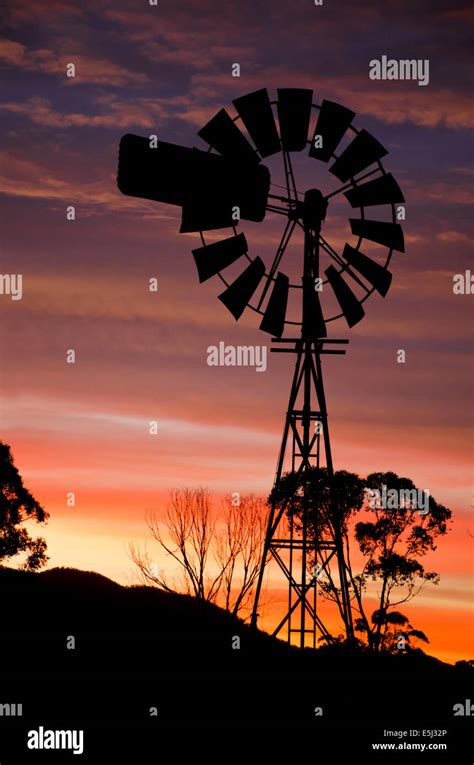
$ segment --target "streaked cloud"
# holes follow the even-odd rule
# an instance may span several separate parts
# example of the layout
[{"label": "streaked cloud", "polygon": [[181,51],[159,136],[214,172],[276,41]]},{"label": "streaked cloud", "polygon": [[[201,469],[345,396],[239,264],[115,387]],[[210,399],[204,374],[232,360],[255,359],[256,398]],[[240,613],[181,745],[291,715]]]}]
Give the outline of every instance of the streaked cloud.
[{"label": "streaked cloud", "polygon": [[[38,72],[60,76],[64,79],[64,83],[72,86],[80,84],[101,84],[109,86],[118,86],[131,84],[142,85],[148,82],[149,78],[146,74],[134,71],[104,58],[90,56],[80,52],[75,52],[74,45],[60,55],[55,51],[43,48],[31,49],[22,44],[15,41],[5,39],[0,41],[0,59],[12,66],[31,72]],[[67,63],[74,63],[76,72],[75,77],[66,77]]]}]

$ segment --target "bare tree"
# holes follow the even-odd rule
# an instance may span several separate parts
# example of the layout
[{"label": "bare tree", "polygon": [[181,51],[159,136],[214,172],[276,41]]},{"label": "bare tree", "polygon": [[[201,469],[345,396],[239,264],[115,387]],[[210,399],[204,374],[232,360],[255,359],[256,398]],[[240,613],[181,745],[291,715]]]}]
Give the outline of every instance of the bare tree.
[{"label": "bare tree", "polygon": [[232,497],[226,497],[224,501],[224,528],[217,538],[216,549],[216,556],[222,571],[222,588],[225,599],[225,609],[236,615],[247,610],[252,599],[254,585],[260,570],[268,513],[268,505],[264,499],[251,495],[240,497],[239,504],[235,503]]},{"label": "bare tree", "polygon": [[211,494],[207,489],[193,489],[179,489],[171,492],[169,504],[164,514],[154,511],[147,514],[146,521],[152,537],[169,556],[178,564],[181,571],[181,580],[170,579],[163,570],[158,572],[146,548],[142,551],[132,543],[129,547],[130,555],[138,569],[142,580],[169,592],[183,592],[203,600],[217,602],[222,598],[224,607],[235,615],[240,614],[248,608],[261,562],[267,515],[267,502],[253,495],[239,497],[237,502],[231,497],[225,497],[221,519],[213,507]]},{"label": "bare tree", "polygon": [[171,491],[170,500],[164,516],[154,511],[146,514],[146,521],[152,536],[167,554],[179,564],[183,578],[180,584],[169,580],[164,572],[157,572],[146,549],[142,552],[132,544],[130,548],[131,557],[145,580],[169,592],[183,591],[200,599],[214,601],[220,588],[222,576],[220,571],[211,581],[206,574],[211,546],[215,532],[215,520],[212,510],[210,493],[202,488],[193,490],[187,489],[179,489]]}]

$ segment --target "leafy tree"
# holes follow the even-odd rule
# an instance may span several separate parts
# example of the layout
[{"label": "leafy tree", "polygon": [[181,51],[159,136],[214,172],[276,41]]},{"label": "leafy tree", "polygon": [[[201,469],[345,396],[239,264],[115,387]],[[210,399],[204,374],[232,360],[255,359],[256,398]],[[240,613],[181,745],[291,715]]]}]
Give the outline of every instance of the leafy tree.
[{"label": "leafy tree", "polygon": [[[313,540],[317,539],[320,544],[333,537],[333,515],[336,514],[341,527],[345,556],[349,560],[349,546],[348,523],[351,516],[362,508],[365,495],[365,481],[355,474],[342,470],[335,472],[331,482],[327,469],[312,467],[302,473],[298,474],[290,472],[283,475],[278,486],[273,489],[268,499],[269,503],[275,501],[280,508],[289,496],[286,508],[286,513],[296,532],[301,530],[305,501],[308,509],[307,514],[308,537]],[[344,613],[340,589],[330,564],[318,576],[318,585],[323,596],[336,604],[342,617]],[[313,560],[309,555],[308,570],[312,573],[316,565],[324,560]]]},{"label": "leafy tree", "polygon": [[[421,560],[428,552],[435,550],[437,539],[447,533],[451,511],[429,496],[428,512],[421,513],[415,502],[399,501],[393,506],[379,507],[368,499],[371,493],[395,490],[396,496],[404,497],[400,492],[413,492],[417,490],[411,479],[399,477],[393,472],[371,474],[365,479],[346,471],[336,471],[331,482],[326,469],[311,468],[302,475],[284,474],[276,495],[274,490],[269,499],[281,504],[289,496],[286,511],[288,519],[300,529],[305,495],[308,508],[308,535],[320,542],[327,538],[335,521],[340,524],[355,627],[368,647],[374,651],[391,650],[399,635],[403,636],[409,649],[417,639],[429,642],[423,632],[413,628],[405,615],[395,610],[397,606],[414,598],[428,582],[438,584],[439,574],[425,569]],[[328,564],[321,572],[318,582],[323,597],[337,605],[342,616],[343,612],[340,587]],[[362,565],[357,573],[353,564],[354,552],[358,549],[362,556]],[[369,604],[375,596],[378,602],[377,607],[370,615]],[[308,568],[312,571],[318,561],[310,560]],[[367,520],[358,520],[362,511],[367,513]]]},{"label": "leafy tree", "polygon": [[[393,653],[395,653],[399,650],[408,650],[413,648],[417,640],[421,640],[426,643],[430,643],[424,632],[413,628],[406,616],[398,611],[388,611],[384,613],[377,610],[372,613],[371,619],[372,624],[377,626],[381,625],[383,628],[380,639],[378,649]],[[356,631],[367,633],[364,619],[357,619],[355,626]]]},{"label": "leafy tree", "polygon": [[471,660],[460,660],[455,663],[455,667],[472,671],[474,670],[474,659],[469,659]]},{"label": "leafy tree", "polygon": [[10,446],[0,442],[0,561],[20,555],[25,556],[20,568],[31,571],[35,571],[42,567],[48,560],[46,553],[47,543],[42,537],[33,538],[29,535],[28,531],[22,524],[31,520],[41,523],[45,523],[49,515],[24,486],[21,476],[15,466]]},{"label": "leafy tree", "polygon": [[[387,637],[390,633],[390,613],[397,606],[414,598],[428,582],[439,583],[439,573],[426,570],[421,560],[428,552],[436,550],[437,539],[447,533],[451,511],[437,502],[430,495],[427,511],[420,511],[415,502],[397,501],[394,507],[377,507],[377,503],[366,501],[365,510],[370,520],[357,522],[355,526],[355,539],[365,559],[365,564],[359,575],[350,578],[363,622],[368,644],[375,650],[381,650],[386,647]],[[397,496],[402,497],[402,493],[418,491],[411,479],[400,477],[392,472],[370,474],[365,481],[366,487],[370,492],[377,491],[380,496],[385,486],[387,491],[394,490]],[[370,625],[361,601],[370,581],[379,584],[378,607],[372,616]]]},{"label": "leafy tree", "polygon": [[297,530],[301,529],[301,520],[305,500],[310,509],[308,513],[308,524],[313,538],[324,540],[331,531],[332,521],[331,511],[333,507],[344,529],[350,515],[361,508],[364,500],[365,482],[355,474],[344,470],[336,471],[331,485],[327,469],[312,467],[301,474],[291,473],[284,474],[279,483],[278,487],[274,488],[269,498],[269,502],[276,500],[279,505],[286,497],[290,497],[286,510],[288,517],[293,518]]}]

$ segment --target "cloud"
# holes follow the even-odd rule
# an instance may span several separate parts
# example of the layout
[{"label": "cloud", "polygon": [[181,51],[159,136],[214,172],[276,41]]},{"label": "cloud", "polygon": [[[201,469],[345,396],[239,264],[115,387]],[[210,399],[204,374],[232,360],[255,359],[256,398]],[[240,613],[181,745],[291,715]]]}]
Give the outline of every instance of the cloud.
[{"label": "cloud", "polygon": [[[235,82],[229,74],[212,75],[198,73],[192,76],[192,88],[189,95],[154,97],[138,97],[131,100],[116,97],[110,93],[99,95],[88,103],[96,108],[96,113],[57,111],[48,99],[36,96],[22,102],[7,102],[0,105],[1,110],[24,116],[39,126],[56,128],[85,127],[112,129],[154,129],[178,120],[195,128],[201,128],[223,104],[232,113],[231,99],[235,96]],[[474,123],[474,118],[469,99],[465,99],[465,105],[457,101],[457,110],[451,109],[451,104],[454,94],[445,93],[430,102],[431,106],[422,105],[414,93],[400,92],[388,101],[384,89],[371,92],[360,89],[360,83],[354,83],[351,90],[337,80],[328,79],[320,81],[322,97],[330,97],[356,109],[360,114],[368,114],[380,120],[393,124],[407,122],[428,127],[444,125],[451,127],[468,127]],[[428,192],[424,190],[424,195],[432,199],[447,199],[452,203],[471,204],[474,197],[471,190],[442,182],[432,183]],[[282,86],[289,80],[286,71],[278,69],[270,73],[258,73],[246,78],[246,86],[248,90],[264,87],[269,79]],[[302,87],[311,87],[314,83],[313,76],[300,72],[292,83]],[[228,105],[223,95],[217,103],[216,92],[231,91]],[[12,48],[8,55],[12,58],[18,58],[19,52]],[[467,170],[458,167],[458,172],[467,174]]]},{"label": "cloud", "polygon": [[0,182],[2,193],[13,196],[59,200],[68,200],[72,198],[84,202],[88,201],[94,204],[110,202],[112,198],[112,193],[102,190],[101,192],[96,184],[76,186],[73,180],[65,180],[52,173],[46,166],[32,160],[14,157],[4,152],[0,152],[0,166],[8,169],[8,175],[0,175]]},{"label": "cloud", "polygon": [[[84,12],[77,4],[69,2],[66,0],[37,0],[33,3],[29,0],[15,0],[8,9],[8,18],[10,25],[16,26],[24,23],[43,22],[47,19],[48,26],[55,22],[61,22],[65,20],[70,24],[72,16],[78,18],[82,16]],[[96,0],[97,6],[100,0]]]},{"label": "cloud", "polygon": [[[4,39],[0,41],[0,60],[8,65],[29,71],[60,75],[66,84],[98,84],[112,86],[119,86],[132,84],[143,85],[149,81],[148,75],[134,71],[127,67],[123,67],[105,58],[95,57],[79,52],[69,45],[70,50],[65,50],[68,46],[63,44],[63,49],[59,54],[45,48],[29,49],[24,45],[15,41]],[[66,77],[66,68],[69,63],[74,63],[76,77]]]},{"label": "cloud", "polygon": [[0,109],[27,117],[34,123],[42,126],[57,128],[80,127],[125,128],[140,126],[146,128],[156,127],[157,121],[165,115],[169,117],[166,106],[153,99],[140,99],[130,104],[119,100],[107,100],[107,111],[101,114],[67,113],[56,111],[47,99],[39,97],[32,97],[26,101],[18,103],[12,102],[0,104]]},{"label": "cloud", "polygon": [[453,168],[453,171],[462,175],[474,175],[474,167],[466,166],[458,166]]},{"label": "cloud", "polygon": [[[245,9],[231,4],[223,4],[219,2],[216,8],[216,1],[206,2],[200,1],[198,7],[190,8],[179,4],[174,7],[172,15],[150,12],[150,9],[139,12],[135,6],[132,10],[106,9],[103,16],[110,22],[115,22],[126,34],[129,39],[142,43],[153,42],[167,43],[177,49],[185,44],[184,51],[194,48],[196,51],[200,49],[205,56],[209,47],[223,48],[222,43],[229,33],[234,39]],[[255,28],[246,24],[246,40]],[[207,45],[201,44],[204,39]]]},{"label": "cloud", "polygon": [[451,8],[438,12],[439,17],[444,21],[446,20],[453,20],[457,21],[459,20],[463,23],[468,22],[474,20],[474,9],[472,5],[468,5],[461,8]]},{"label": "cloud", "polygon": [[18,66],[24,66],[26,46],[16,42],[4,39],[0,41],[0,60],[9,65]]},{"label": "cloud", "polygon": [[[324,98],[339,101],[359,113],[371,115],[381,121],[391,124],[399,124],[410,123],[424,127],[474,128],[474,114],[470,95],[447,89],[426,88],[422,94],[419,88],[408,89],[405,82],[378,83],[365,81],[358,76],[334,77],[315,76],[313,72],[293,69],[289,72],[286,66],[276,66],[245,74],[244,82],[248,91],[267,86],[270,81],[279,87],[294,87],[313,88],[317,83],[320,102]],[[193,87],[198,88],[201,96],[208,95],[217,91],[235,93],[235,80],[226,73],[197,72],[192,77]]]},{"label": "cloud", "polygon": [[450,243],[472,243],[472,239],[473,238],[462,232],[453,230],[448,230],[436,234],[436,239],[443,242]]},{"label": "cloud", "polygon": [[10,196],[53,201],[60,201],[65,206],[71,204],[82,206],[81,214],[82,218],[89,214],[97,213],[97,207],[113,211],[119,210],[122,215],[129,213],[158,220],[175,222],[176,216],[172,208],[166,213],[161,209],[145,200],[122,195],[116,188],[115,172],[109,172],[89,182],[78,181],[75,175],[68,174],[66,179],[51,171],[46,165],[34,160],[16,157],[6,152],[0,152],[0,167],[5,168],[4,172],[0,174],[0,193]]},{"label": "cloud", "polygon": [[[148,290],[148,276],[124,280],[123,276],[108,273],[104,275],[97,274],[92,278],[78,274],[72,279],[51,273],[25,276],[29,289],[24,298],[23,307],[31,315],[44,319],[48,317],[61,317],[62,322],[72,317],[93,320],[110,320],[149,323],[150,333],[157,322],[163,329],[167,324],[174,325],[180,323],[202,329],[220,327],[222,322],[222,309],[218,301],[202,301],[197,312],[195,305],[189,302],[189,295],[183,291],[181,280],[168,277],[159,280],[161,287],[166,293],[166,299],[159,299]],[[126,337],[122,334],[120,342],[126,345]],[[147,338],[144,347],[149,342]]]},{"label": "cloud", "polygon": [[[437,182],[431,183],[429,188],[424,191],[427,198],[441,201],[445,203],[460,205],[470,205],[474,204],[474,192],[470,186],[462,188],[459,183],[454,178],[452,183],[446,182]],[[423,193],[421,186],[419,191]]]},{"label": "cloud", "polygon": [[108,93],[90,101],[91,107],[95,106],[99,113],[71,112],[61,112],[56,110],[48,99],[36,96],[22,102],[7,102],[0,105],[0,110],[23,116],[40,126],[63,129],[73,127],[82,128],[86,127],[112,129],[134,129],[143,128],[151,131],[175,119],[200,127],[208,121],[215,111],[215,107],[204,107],[195,105],[192,99],[186,96],[179,96],[160,98],[136,98],[128,102],[116,98]]},{"label": "cloud", "polygon": [[[474,194],[469,176],[469,168],[449,168],[449,172],[445,172],[442,181],[436,179],[443,176],[442,169],[433,166],[424,170],[423,178],[419,175],[403,179],[403,190],[408,203],[414,202],[419,203],[428,200],[434,200],[441,203],[444,208],[447,204],[456,205],[472,205],[474,201]],[[430,201],[429,206],[433,208]]]}]

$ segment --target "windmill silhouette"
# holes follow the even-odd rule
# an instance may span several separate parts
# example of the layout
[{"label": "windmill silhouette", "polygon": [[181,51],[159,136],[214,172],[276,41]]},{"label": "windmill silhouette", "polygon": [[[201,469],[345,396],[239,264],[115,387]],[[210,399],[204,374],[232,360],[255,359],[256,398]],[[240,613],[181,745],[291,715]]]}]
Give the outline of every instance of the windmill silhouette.
[{"label": "windmill silhouette", "polygon": [[[350,641],[354,636],[342,536],[342,520],[331,488],[329,507],[318,506],[318,498],[309,494],[307,481],[313,469],[325,466],[330,488],[334,475],[321,357],[326,354],[344,354],[348,340],[327,338],[328,325],[343,316],[350,328],[364,318],[364,302],[376,291],[384,298],[393,279],[388,268],[394,250],[404,252],[404,240],[395,205],[405,200],[395,178],[384,170],[381,160],[388,152],[368,131],[356,129],[352,123],[356,113],[327,99],[316,105],[310,89],[286,88],[277,90],[277,99],[272,101],[265,88],[233,100],[236,114],[234,118],[223,108],[197,133],[209,147],[208,152],[158,141],[155,148],[148,138],[127,134],[120,141],[118,187],[125,194],[182,207],[181,232],[200,232],[201,246],[192,250],[201,283],[217,275],[226,287],[218,297],[237,321],[247,307],[261,316],[260,329],[272,335],[272,351],[297,355],[279,455],[261,568],[254,601],[252,624],[257,625],[264,573],[270,558],[277,563],[288,584],[288,608],[272,633],[277,636],[285,627],[288,641],[315,648],[319,636],[333,639],[318,611],[318,576],[335,560],[345,634]],[[267,266],[260,256],[250,257],[246,234],[237,232],[236,221],[263,222],[267,215],[282,216],[286,222],[273,262]],[[325,239],[321,230],[334,196],[343,195],[360,217],[349,218],[351,231],[358,241],[353,245],[346,243],[341,254]],[[308,162],[330,163],[329,172],[341,185],[325,194],[316,187],[302,193],[297,190],[291,155],[303,151]],[[304,232],[303,257],[297,282],[280,268],[295,230]],[[286,468],[292,472],[302,491],[299,523],[288,511],[293,493],[278,491]],[[262,159],[280,156],[284,194],[270,194],[270,186],[279,187]],[[207,244],[203,231],[231,228],[233,234]],[[389,220],[366,217],[365,208],[386,206]],[[245,267],[232,282],[222,272],[241,260]],[[310,519],[319,515],[324,519],[324,533],[311,533]],[[363,252],[364,241],[373,249],[374,244],[381,246],[373,258]],[[288,314],[290,296],[298,311],[292,319]],[[322,256],[330,263],[324,268]]]}]

